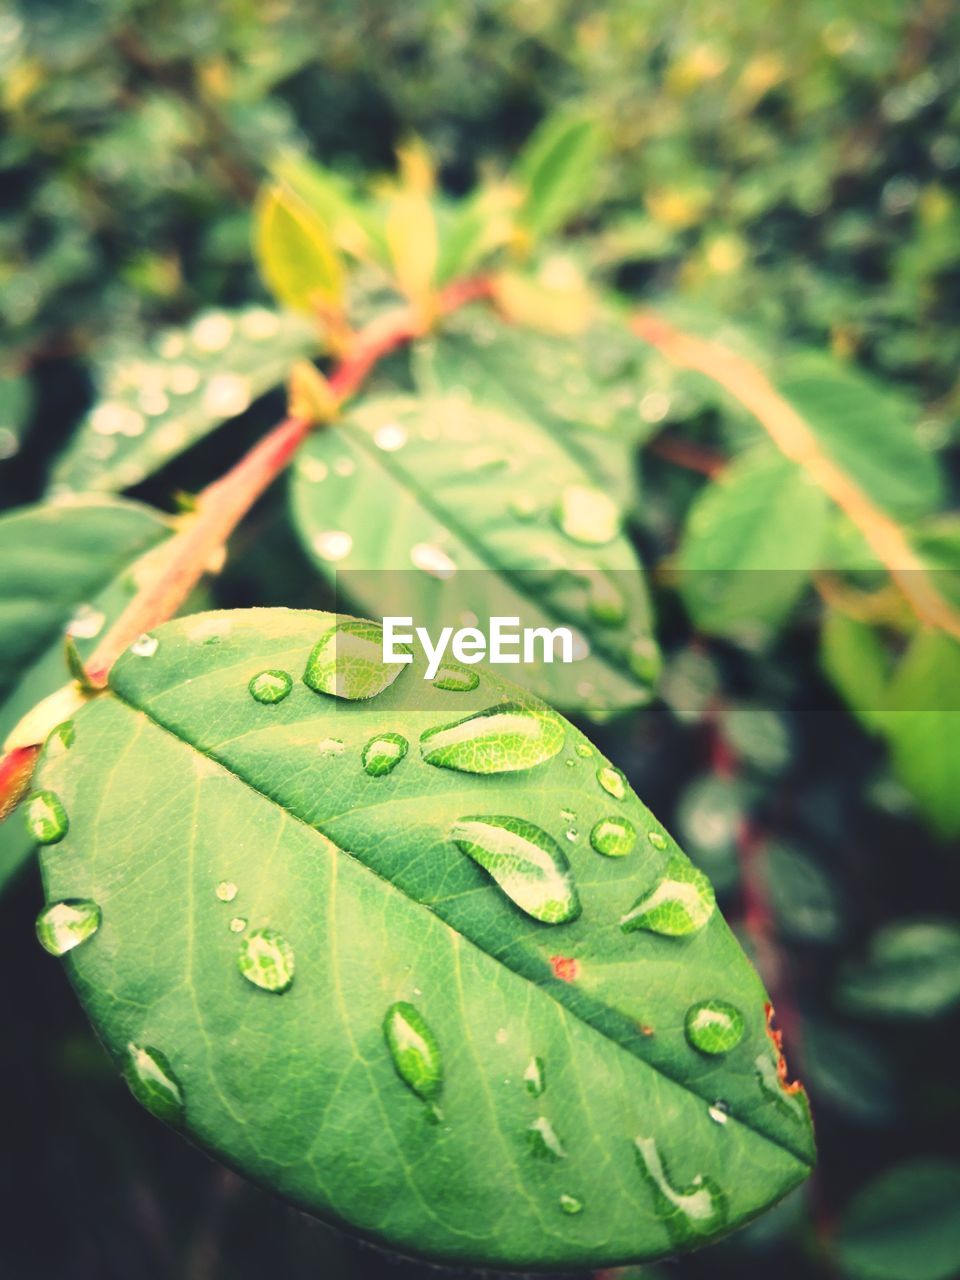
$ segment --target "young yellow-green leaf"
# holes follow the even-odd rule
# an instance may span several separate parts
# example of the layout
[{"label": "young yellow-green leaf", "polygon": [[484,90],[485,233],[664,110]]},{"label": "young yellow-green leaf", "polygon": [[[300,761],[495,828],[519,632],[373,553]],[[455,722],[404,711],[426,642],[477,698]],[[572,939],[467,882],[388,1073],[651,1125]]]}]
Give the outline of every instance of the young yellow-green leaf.
[{"label": "young yellow-green leaf", "polygon": [[355,195],[345,180],[308,157],[289,154],[277,160],[271,168],[275,178],[318,217],[329,228],[334,244],[344,253],[363,262],[375,262],[385,268],[388,262],[388,253],[382,219],[374,215]]},{"label": "young yellow-green leaf", "polygon": [[[715,908],[683,937],[617,927],[621,915],[684,857],[629,788],[601,785],[615,771],[573,726],[558,720],[565,744],[538,764],[519,751],[514,769],[492,774],[431,762],[428,736],[436,727],[527,696],[485,668],[467,692],[427,682],[419,658],[372,697],[347,699],[316,691],[303,680],[318,642],[343,618],[308,612],[253,610],[193,617],[157,628],[153,645],[124,654],[112,671],[110,690],[81,709],[69,749],[43,758],[37,785],[57,796],[70,820],[67,835],[42,855],[48,911],[59,903],[96,905],[100,927],[72,946],[64,963],[101,1037],[128,1079],[133,1051],[150,1080],[136,1095],[215,1155],[299,1205],[409,1254],[490,1267],[592,1268],[691,1248],[759,1213],[805,1177],[814,1156],[806,1098],[780,1086],[759,980]],[[689,1008],[719,1000],[743,1017],[743,1037],[708,1055],[691,1045],[683,1027]],[[625,816],[644,838],[623,858],[598,855],[584,833],[608,816]],[[389,773],[364,769],[366,747],[391,733],[411,744]],[[250,695],[250,680],[264,670],[292,675],[290,696],[266,705]],[[538,910],[551,893],[571,905],[580,909]],[[580,834],[568,835],[572,807]]]},{"label": "young yellow-green leaf", "polygon": [[[68,678],[64,652],[64,632],[68,631],[81,657],[88,657],[99,638],[130,598],[129,572],[135,560],[163,539],[170,528],[162,516],[147,507],[103,497],[24,508],[0,518],[0,744],[32,707],[65,684]],[[0,888],[15,873],[34,845],[18,812],[0,826]]]},{"label": "young yellow-green leaf", "polygon": [[330,228],[325,221],[288,189],[272,183],[260,191],[254,211],[253,249],[256,261],[264,282],[281,304],[293,310],[315,315],[322,308],[338,309],[343,293],[343,270]]},{"label": "young yellow-green leaf", "polygon": [[386,217],[385,231],[390,256],[392,273],[401,291],[415,303],[426,304],[434,283],[438,254],[437,226],[435,214],[429,198],[424,192],[416,189],[401,188],[390,200]]},{"label": "young yellow-green leaf", "polygon": [[842,1215],[836,1240],[837,1258],[843,1275],[853,1280],[952,1280],[960,1270],[960,1162],[927,1158],[901,1164],[880,1175],[860,1191]]},{"label": "young yellow-green leaf", "polygon": [[797,466],[765,446],[741,456],[703,489],[689,513],[678,560],[680,592],[696,626],[709,633],[754,641],[768,639],[786,617],[806,585],[811,571],[817,567],[827,525],[828,501]]},{"label": "young yellow-green leaf", "polygon": [[589,206],[595,197],[598,167],[602,151],[602,134],[598,123],[592,119],[564,114],[557,114],[548,118],[539,126],[518,157],[514,169],[514,179],[525,195],[517,215],[518,224],[534,238],[540,238],[560,229],[572,217]]},{"label": "young yellow-green leaf", "polygon": [[575,705],[599,720],[648,701],[659,668],[642,568],[621,528],[621,512],[603,485],[566,443],[524,412],[500,410],[439,389],[435,394],[371,399],[344,416],[335,431],[315,433],[298,456],[292,495],[295,523],[308,553],[354,606],[367,612],[411,616],[434,635],[469,612],[480,618],[519,617],[529,628],[567,626],[575,632],[574,664],[544,663],[525,669],[534,692],[567,709]]},{"label": "young yellow-green leaf", "polygon": [[162,331],[150,345],[126,345],[101,363],[97,376],[100,395],[53,469],[51,489],[55,492],[121,491],[139,483],[226,421],[246,411],[256,398],[283,382],[294,361],[317,352],[316,330],[300,317],[251,306],[238,311],[209,310],[201,313],[189,326]]}]

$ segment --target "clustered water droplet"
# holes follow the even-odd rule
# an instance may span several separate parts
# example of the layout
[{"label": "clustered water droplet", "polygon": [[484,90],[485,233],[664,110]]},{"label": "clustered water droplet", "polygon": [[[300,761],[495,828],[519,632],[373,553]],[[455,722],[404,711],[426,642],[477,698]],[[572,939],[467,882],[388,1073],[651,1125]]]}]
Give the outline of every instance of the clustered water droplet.
[{"label": "clustered water droplet", "polygon": [[547,832],[527,821],[507,816],[475,816],[462,818],[452,828],[451,837],[462,851],[487,871],[508,898],[529,916],[544,923],[557,924],[575,919],[580,915],[581,907],[569,864],[562,850]]},{"label": "clustered water droplet", "polygon": [[124,1066],[124,1077],[134,1097],[150,1112],[168,1123],[176,1123],[181,1119],[184,1109],[184,1098],[183,1091],[166,1056],[156,1048],[129,1043],[126,1048],[126,1058]]},{"label": "clustered water droplet", "polygon": [[645,930],[671,937],[680,937],[697,932],[707,924],[715,909],[715,900],[712,887],[707,877],[685,858],[678,855],[670,859],[661,878],[653,888],[639,898],[621,920],[621,929],[626,932]]},{"label": "clustered water droplet", "polygon": [[285,993],[293,982],[295,967],[295,957],[292,947],[279,932],[271,928],[263,928],[250,933],[242,942],[237,962],[240,973],[252,984],[266,991],[277,994]]},{"label": "clustered water droplet", "polygon": [[101,909],[94,901],[76,899],[59,902],[46,907],[37,918],[36,927],[37,936],[44,949],[54,956],[61,957],[93,937],[101,925]]},{"label": "clustered water droplet", "polygon": [[477,712],[459,721],[427,730],[421,735],[420,748],[424,760],[431,765],[477,774],[493,774],[531,768],[552,758],[563,748],[564,726],[560,718],[546,708],[515,702],[505,702]]},{"label": "clustered water droplet", "polygon": [[271,669],[262,671],[251,678],[248,684],[248,689],[252,697],[259,703],[270,705],[281,702],[288,696],[292,688],[292,677],[283,670]]},{"label": "clustered water droplet", "polygon": [[685,1019],[685,1030],[688,1041],[703,1054],[716,1055],[727,1053],[739,1044],[744,1034],[744,1018],[735,1006],[721,1000],[710,1000],[695,1004],[688,1009]]},{"label": "clustered water droplet", "polygon": [[[384,663],[382,650],[383,630],[378,623],[349,619],[329,627],[321,636],[310,655],[303,677],[304,684],[316,692],[351,700],[361,700],[374,697],[393,683],[403,669],[402,664]],[[411,652],[404,646],[394,646],[399,652]]]},{"label": "clustered water droplet", "polygon": [[381,733],[369,740],[362,750],[361,759],[364,771],[370,776],[377,777],[391,773],[394,769],[407,754],[409,744],[406,738],[395,732]]},{"label": "clustered water droplet", "polygon": [[599,820],[590,831],[590,842],[595,851],[607,857],[622,857],[630,853],[636,842],[636,830],[630,822],[621,817],[608,817]]},{"label": "clustered water droplet", "polygon": [[45,845],[54,844],[62,840],[68,831],[69,825],[67,814],[58,796],[51,790],[43,790],[33,793],[27,800],[25,806],[25,819],[28,832],[37,843]]},{"label": "clustered water droplet", "polygon": [[408,1002],[401,1001],[393,1004],[387,1010],[383,1023],[383,1031],[393,1064],[400,1078],[415,1094],[428,1103],[435,1104],[442,1090],[443,1067],[439,1044],[432,1030],[416,1007]]}]

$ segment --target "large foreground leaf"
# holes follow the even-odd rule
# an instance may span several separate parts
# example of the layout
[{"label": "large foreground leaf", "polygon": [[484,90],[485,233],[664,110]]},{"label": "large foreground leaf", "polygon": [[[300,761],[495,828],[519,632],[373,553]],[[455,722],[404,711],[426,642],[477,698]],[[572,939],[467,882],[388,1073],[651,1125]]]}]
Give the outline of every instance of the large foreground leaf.
[{"label": "large foreground leaf", "polygon": [[318,340],[314,328],[302,317],[251,307],[238,312],[212,311],[202,312],[189,327],[163,331],[152,348],[131,347],[103,363],[99,376],[101,396],[78,428],[73,439],[54,469],[52,480],[56,491],[121,491],[137,484],[224,422],[245,412],[254,400],[284,380],[294,360],[315,353]]},{"label": "large foreground leaf", "polygon": [[334,428],[311,437],[299,457],[293,487],[294,518],[307,551],[348,600],[369,613],[408,615],[437,636],[441,623],[463,627],[465,615],[520,617],[526,627],[570,625],[580,634],[574,670],[557,662],[528,671],[532,689],[557,704],[600,719],[647,701],[659,666],[642,568],[620,527],[618,508],[581,460],[531,416],[486,405],[457,392],[377,398],[361,405]]},{"label": "large foreground leaf", "polygon": [[471,692],[423,681],[423,665],[382,668],[377,627],[315,613],[258,610],[197,616],[164,626],[114,667],[110,690],[78,713],[71,746],[46,750],[39,777],[52,842],[42,858],[48,904],[40,935],[65,962],[96,1027],[140,1100],[232,1165],[306,1208],[409,1253],[498,1266],[591,1266],[690,1248],[760,1212],[804,1177],[814,1154],[805,1096],[781,1086],[759,981],[715,908],[709,886],[613,769],[572,725],[485,669]]},{"label": "large foreground leaf", "polygon": [[[105,498],[24,508],[0,519],[0,742],[33,706],[67,682],[68,675],[64,659],[64,633],[68,626],[82,656],[87,657],[98,637],[129,600],[132,582],[127,576],[133,561],[165,537],[169,526],[161,516],[145,506]],[[20,818],[16,817],[0,826],[0,890],[33,847]]]}]

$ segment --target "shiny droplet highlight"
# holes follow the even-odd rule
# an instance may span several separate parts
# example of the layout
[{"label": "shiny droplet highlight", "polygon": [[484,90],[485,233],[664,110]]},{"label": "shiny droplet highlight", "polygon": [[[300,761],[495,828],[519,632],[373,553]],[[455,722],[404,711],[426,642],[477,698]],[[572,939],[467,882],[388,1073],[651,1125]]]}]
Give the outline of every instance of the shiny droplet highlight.
[{"label": "shiny droplet highlight", "polygon": [[656,1212],[664,1221],[672,1240],[677,1244],[711,1234],[725,1224],[728,1212],[726,1199],[714,1181],[698,1173],[688,1185],[674,1186],[653,1137],[636,1137],[635,1144],[638,1165],[653,1193]]},{"label": "shiny droplet highlight", "polygon": [[599,784],[605,791],[616,799],[623,799],[627,790],[627,782],[625,776],[620,770],[610,766],[603,766],[597,770],[597,780]]},{"label": "shiny droplet highlight", "polygon": [[560,1160],[566,1158],[566,1152],[550,1120],[545,1117],[540,1116],[529,1125],[527,1131],[528,1144],[531,1152],[534,1156],[541,1159]]}]

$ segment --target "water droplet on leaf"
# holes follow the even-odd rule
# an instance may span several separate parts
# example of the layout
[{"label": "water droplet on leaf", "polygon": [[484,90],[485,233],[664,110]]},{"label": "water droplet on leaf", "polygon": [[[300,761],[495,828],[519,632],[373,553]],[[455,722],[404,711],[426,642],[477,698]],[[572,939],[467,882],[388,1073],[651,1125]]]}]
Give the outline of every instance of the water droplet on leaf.
[{"label": "water droplet on leaf", "polygon": [[621,521],[619,510],[611,498],[600,490],[580,485],[571,485],[563,490],[555,514],[558,527],[572,540],[584,545],[603,545],[613,540],[619,534]]},{"label": "water droplet on leaf", "polygon": [[130,652],[137,657],[147,658],[151,657],[157,652],[159,645],[159,639],[144,632],[130,647]]},{"label": "water droplet on leaf", "polygon": [[234,933],[239,933],[243,932],[247,925],[247,919],[240,917],[233,917],[229,924],[230,931]]},{"label": "water droplet on leaf", "polygon": [[379,777],[390,773],[408,752],[408,740],[398,733],[390,732],[378,735],[370,740],[363,749],[361,758],[364,771],[370,776]]},{"label": "water droplet on leaf", "polygon": [[66,812],[58,796],[51,790],[43,790],[33,793],[26,802],[25,817],[28,833],[37,843],[48,845],[56,843],[63,839],[67,832],[69,824]]},{"label": "water droplet on leaf", "polygon": [[388,1009],[383,1022],[383,1031],[395,1069],[406,1085],[424,1101],[434,1103],[442,1090],[443,1069],[439,1045],[433,1032],[416,1007],[406,1002],[396,1002]]},{"label": "water droplet on leaf", "polygon": [[623,799],[627,789],[627,782],[625,776],[620,770],[610,766],[602,766],[597,772],[597,781],[606,792],[617,799]]},{"label": "water droplet on leaf", "polygon": [[576,751],[577,755],[583,758],[590,758],[593,754],[593,750],[587,743],[581,742],[576,745]]},{"label": "water droplet on leaf", "polygon": [[531,1152],[538,1158],[557,1160],[566,1158],[566,1152],[551,1123],[546,1117],[541,1116],[529,1125],[527,1132]]},{"label": "water droplet on leaf", "polygon": [[237,962],[241,974],[250,982],[263,990],[277,994],[281,994],[288,990],[294,978],[295,960],[293,949],[279,932],[271,928],[264,928],[251,933],[242,943]]},{"label": "water droplet on leaf", "polygon": [[216,888],[216,895],[219,900],[226,903],[232,902],[236,898],[238,891],[237,885],[229,881],[220,881]]},{"label": "water droplet on leaf", "polygon": [[81,604],[75,611],[66,628],[66,633],[76,639],[91,639],[97,636],[103,628],[106,618],[104,613],[89,604]]},{"label": "water droplet on leaf", "polygon": [[[322,634],[309,658],[303,678],[305,684],[316,692],[352,700],[373,698],[394,682],[403,669],[403,665],[383,662],[383,633],[380,624],[358,620],[347,620],[331,627]],[[404,646],[394,646],[402,652],[410,652]]]},{"label": "water droplet on leaf", "polygon": [[710,1234],[722,1226],[727,1220],[727,1204],[724,1195],[712,1180],[698,1173],[688,1186],[674,1187],[653,1138],[637,1137],[635,1141],[638,1165],[646,1180],[653,1190],[655,1207],[658,1214],[664,1220],[671,1238],[677,1243]]},{"label": "water droplet on leaf", "polygon": [[252,677],[248,684],[248,689],[253,698],[261,704],[271,705],[279,702],[286,698],[292,689],[292,678],[286,671],[272,669],[263,671]]},{"label": "water droplet on leaf", "polygon": [[546,832],[533,824],[520,819],[500,816],[484,816],[463,818],[451,829],[451,835],[460,849],[488,872],[511,901],[533,918],[553,925],[579,917],[581,908],[569,864],[562,850]]},{"label": "water droplet on leaf", "polygon": [[48,906],[39,915],[36,924],[37,936],[44,949],[54,956],[61,957],[93,936],[101,926],[101,909],[96,903],[86,900],[68,900]]},{"label": "water droplet on leaf", "polygon": [[559,1205],[562,1212],[573,1217],[583,1211],[584,1206],[583,1201],[572,1195],[564,1193],[559,1198]]},{"label": "water droplet on leaf", "polygon": [[621,920],[621,929],[626,932],[645,930],[673,937],[679,937],[694,933],[703,928],[712,916],[715,906],[713,889],[707,877],[682,856],[671,857],[661,878],[652,890],[641,896]]},{"label": "water droplet on leaf", "polygon": [[515,771],[530,768],[549,760],[563,748],[564,728],[562,721],[545,707],[527,706],[519,702],[505,702],[483,710],[452,724],[428,730],[421,735],[420,746],[422,757],[431,765],[470,773],[489,774]]},{"label": "water droplet on leaf", "polygon": [[744,1022],[741,1012],[734,1006],[718,999],[694,1004],[687,1012],[685,1019],[685,1030],[688,1041],[702,1053],[713,1055],[728,1053],[741,1041],[744,1033]]},{"label": "water droplet on leaf", "polygon": [[165,1055],[155,1048],[129,1043],[127,1047],[124,1077],[133,1095],[148,1111],[168,1123],[177,1123],[182,1117],[184,1106],[183,1092]]},{"label": "water droplet on leaf", "polygon": [[622,857],[630,853],[634,846],[636,838],[636,831],[632,824],[624,818],[610,817],[599,820],[591,830],[590,841],[593,848],[599,853],[609,857]]},{"label": "water droplet on leaf", "polygon": [[543,1059],[539,1057],[533,1057],[528,1064],[523,1074],[526,1090],[532,1097],[539,1097],[544,1093],[546,1088],[545,1067]]},{"label": "water droplet on leaf", "polygon": [[479,686],[480,678],[477,672],[456,665],[447,663],[440,666],[432,682],[433,687],[444,691],[463,692],[470,692]]},{"label": "water droplet on leaf", "polygon": [[650,844],[655,848],[659,850],[663,850],[667,848],[668,841],[664,835],[657,831],[651,831],[647,833],[647,838]]}]

